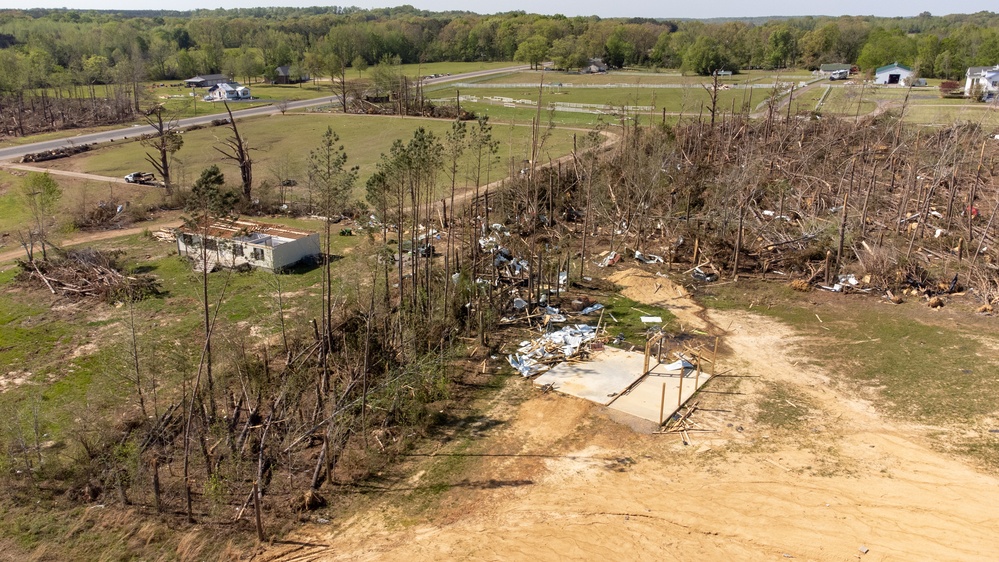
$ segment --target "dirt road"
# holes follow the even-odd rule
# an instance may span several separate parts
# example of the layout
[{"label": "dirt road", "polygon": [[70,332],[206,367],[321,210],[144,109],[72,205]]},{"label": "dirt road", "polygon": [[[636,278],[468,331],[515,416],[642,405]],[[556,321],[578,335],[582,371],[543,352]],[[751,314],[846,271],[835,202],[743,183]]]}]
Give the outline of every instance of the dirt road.
[{"label": "dirt road", "polygon": [[53,175],[58,175],[96,181],[128,184],[123,178],[99,175],[80,172],[20,164],[6,163],[0,163],[0,167],[32,172],[49,173]]},{"label": "dirt road", "polygon": [[[167,227],[178,227],[182,224],[180,211],[167,212],[161,217],[151,221],[141,223],[130,228],[93,232],[78,232],[58,242],[60,247],[69,247],[98,241],[139,234],[147,230],[152,231]],[[24,249],[17,247],[12,249],[0,248],[0,270],[10,267],[12,261],[17,258],[24,257]]]},{"label": "dirt road", "polygon": [[[869,403],[814,365],[798,349],[799,337],[781,324],[744,312],[707,312],[666,286],[668,299],[724,336],[728,376],[716,378],[701,395],[697,422],[712,431],[693,435],[693,445],[684,447],[675,435],[638,434],[599,406],[555,393],[537,394],[513,407],[505,394],[524,381],[512,381],[487,409],[487,419],[497,427],[485,436],[484,453],[474,457],[474,469],[440,498],[437,507],[414,517],[405,506],[420,485],[421,473],[386,492],[372,507],[349,519],[301,529],[288,544],[275,545],[256,559],[273,561],[340,560],[517,560],[521,559],[712,560],[992,560],[999,549],[998,479],[928,447],[922,429],[887,420]],[[755,414],[766,389],[785,388],[786,403],[801,411],[802,427],[787,429],[757,423]],[[660,305],[662,289],[646,300]]]}]

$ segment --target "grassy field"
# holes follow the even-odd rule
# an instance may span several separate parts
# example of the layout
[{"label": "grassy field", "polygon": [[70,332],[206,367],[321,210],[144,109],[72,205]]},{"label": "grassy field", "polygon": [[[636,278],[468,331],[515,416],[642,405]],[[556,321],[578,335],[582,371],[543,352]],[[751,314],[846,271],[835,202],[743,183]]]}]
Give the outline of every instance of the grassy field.
[{"label": "grassy field", "polygon": [[[625,70],[596,74],[579,74],[554,71],[525,71],[484,78],[477,81],[482,84],[513,84],[528,83],[537,84],[543,79],[546,84],[556,83],[589,85],[628,84],[654,84],[689,85],[712,84],[712,78],[698,75],[683,75],[677,70],[670,69],[659,72],[653,71]],[[777,73],[770,71],[759,71],[753,70],[729,76],[719,77],[719,83],[725,85],[758,84],[772,83],[776,81],[798,81],[813,78],[806,72],[795,72]]]},{"label": "grassy field", "polygon": [[[254,176],[257,184],[268,182],[272,185],[278,184],[276,170],[284,169],[304,187],[306,176],[306,163],[309,152],[317,146],[328,125],[339,135],[349,158],[348,163],[360,167],[355,197],[363,198],[365,180],[374,172],[382,153],[387,152],[395,139],[406,142],[418,127],[423,127],[442,138],[451,125],[450,121],[429,119],[362,116],[322,113],[290,114],[240,120],[240,132],[253,148]],[[223,160],[213,147],[230,134],[227,128],[207,128],[184,133],[185,145],[176,155],[174,175],[181,185],[189,185],[206,166],[218,164],[231,184],[237,183],[239,176],[236,166]],[[135,141],[106,147],[69,159],[54,161],[53,166],[91,173],[118,177],[135,170],[147,168],[144,162],[145,148]],[[501,143],[498,155],[504,164],[494,164],[490,180],[500,179],[509,168],[507,164],[511,159],[517,162],[530,157],[530,127],[497,124],[493,128],[493,136]],[[546,153],[556,157],[568,153],[572,145],[572,131],[555,129],[546,147]]]},{"label": "grassy field", "polygon": [[[922,104],[909,107],[906,111],[906,120],[913,123],[926,124],[947,124],[962,121],[978,123],[987,127],[999,127],[999,110],[996,106],[966,102],[962,104]],[[941,102],[954,101],[952,100],[937,100]]]},{"label": "grassy field", "polygon": [[[710,93],[700,86],[688,86],[679,88],[544,88],[539,92],[539,88],[478,88],[438,90],[428,95],[434,99],[450,100],[459,92],[464,96],[474,96],[475,100],[462,104],[469,108],[488,107],[492,116],[494,107],[508,107],[513,103],[520,111],[521,119],[530,119],[534,114],[539,95],[545,108],[550,104],[585,104],[612,108],[626,106],[654,107],[653,113],[659,114],[663,109],[668,113],[696,113],[710,104]],[[718,95],[718,110],[731,111],[733,104],[738,112],[745,102],[754,107],[770,92],[766,89],[729,89],[720,91]],[[594,115],[600,107],[591,107]]]},{"label": "grassy field", "polygon": [[[135,213],[163,202],[163,190],[154,187],[95,181],[59,175],[52,175],[62,190],[62,196],[55,206],[55,224],[50,233],[52,240],[57,241],[65,234],[73,230],[72,222],[75,216],[81,216],[104,201],[116,200],[120,203],[129,202]],[[32,219],[20,195],[19,188],[27,172],[0,170],[0,233],[9,233],[28,228]],[[12,235],[0,241],[0,251],[11,249],[18,245]],[[134,219],[139,215],[131,215]]]},{"label": "grassy field", "polygon": [[975,315],[959,305],[942,316],[916,298],[898,307],[876,297],[813,293],[807,298],[783,285],[752,282],[711,288],[703,303],[722,309],[745,308],[747,300],[756,303],[752,310],[787,323],[806,336],[806,351],[814,363],[826,367],[835,378],[848,380],[881,396],[880,408],[897,417],[927,424],[970,423],[986,418],[999,409],[999,396],[988,390],[999,381],[999,364],[980,335],[990,326],[990,318]]}]

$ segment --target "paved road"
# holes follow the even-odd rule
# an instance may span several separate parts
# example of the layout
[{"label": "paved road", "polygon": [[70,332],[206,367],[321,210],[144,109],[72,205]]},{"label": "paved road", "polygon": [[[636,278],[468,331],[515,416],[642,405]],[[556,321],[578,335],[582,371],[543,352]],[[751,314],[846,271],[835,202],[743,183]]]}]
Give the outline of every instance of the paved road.
[{"label": "paved road", "polygon": [[[66,146],[107,142],[157,132],[151,125],[141,125],[103,132],[23,145],[15,147],[0,149],[0,161],[18,159],[26,154],[44,151]],[[450,76],[425,80],[426,86],[509,72],[523,70],[530,67],[523,65],[457,74]],[[292,110],[339,102],[339,96],[335,96],[288,102],[286,110]],[[280,112],[273,104],[249,109],[233,110],[233,117],[237,119],[261,115],[274,114]],[[225,114],[212,114],[179,120],[177,127],[185,127],[198,124],[205,124],[217,119],[222,118]],[[239,107],[237,103],[232,105]]]}]

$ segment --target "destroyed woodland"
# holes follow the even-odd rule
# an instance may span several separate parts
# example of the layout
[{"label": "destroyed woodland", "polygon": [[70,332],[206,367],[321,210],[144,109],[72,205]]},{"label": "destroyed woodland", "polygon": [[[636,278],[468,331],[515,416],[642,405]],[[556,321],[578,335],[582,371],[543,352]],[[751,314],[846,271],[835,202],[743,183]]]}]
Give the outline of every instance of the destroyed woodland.
[{"label": "destroyed woodland", "polygon": [[[336,515],[343,490],[370,483],[427,435],[448,424],[494,372],[535,376],[565,362],[623,350],[645,351],[644,373],[663,368],[662,405],[667,403],[667,374],[676,370],[665,419],[657,385],[651,420],[686,439],[697,429],[696,402],[670,417],[714,371],[717,336],[649,310],[610,302],[616,287],[604,278],[627,266],[690,288],[755,279],[811,290],[858,294],[857,298],[946,306],[960,292],[990,314],[999,293],[995,223],[999,194],[995,182],[999,140],[972,122],[937,128],[908,127],[892,112],[860,120],[787,116],[774,106],[761,120],[720,113],[670,126],[635,118],[625,126],[579,134],[571,156],[546,160],[544,125],[536,120],[533,165],[488,189],[461,190],[466,180],[475,185],[497,158],[486,119],[456,125],[444,139],[419,129],[409,143],[396,142],[366,187],[375,220],[352,225],[369,236],[372,250],[341,285],[331,247],[334,227],[325,221],[320,296],[311,308],[284,309],[280,274],[264,292],[276,295],[268,315],[281,321],[275,338],[249,338],[248,326],[227,324],[227,309],[240,301],[233,288],[243,274],[227,270],[188,274],[200,297],[192,321],[139,322],[130,312],[119,379],[127,397],[103,412],[107,423],[86,422],[61,436],[58,448],[36,429],[44,420],[6,426],[2,444],[6,493],[24,500],[40,492],[54,505],[96,503],[183,525],[197,523],[262,539],[285,532],[296,515],[320,508]],[[138,298],[161,299],[154,273],[134,273],[109,254],[55,251],[20,262],[18,290],[88,301],[93,308],[133,307]],[[357,177],[332,132],[309,158],[330,217]],[[171,337],[170,350],[142,347],[136,334],[166,330],[173,324],[185,326],[184,337]],[[627,401],[627,397],[603,396],[600,403]]]}]

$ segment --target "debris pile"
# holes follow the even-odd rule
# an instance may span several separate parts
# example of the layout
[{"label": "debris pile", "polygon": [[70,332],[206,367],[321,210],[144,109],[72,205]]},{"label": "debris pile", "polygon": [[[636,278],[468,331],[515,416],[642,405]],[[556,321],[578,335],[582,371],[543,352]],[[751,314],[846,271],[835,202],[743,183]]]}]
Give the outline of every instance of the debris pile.
[{"label": "debris pile", "polygon": [[176,242],[176,229],[172,228],[162,228],[158,230],[151,232],[151,236],[157,240],[163,242]]},{"label": "debris pile", "polygon": [[698,423],[692,420],[691,417],[698,409],[698,402],[685,406],[684,411],[676,413],[663,423],[663,427],[656,433],[663,434],[679,434],[684,445],[691,445],[692,441],[688,432],[695,431],[711,431],[701,427]]},{"label": "debris pile", "polygon": [[42,162],[60,158],[68,157],[77,154],[91,150],[91,145],[82,144],[84,145],[75,145],[62,147],[37,153],[30,153],[23,156],[20,160],[21,163],[29,163]]},{"label": "debris pile", "polygon": [[125,212],[131,206],[127,200],[123,202],[116,198],[112,198],[106,201],[99,201],[97,205],[77,215],[73,223],[79,229],[97,229],[120,228],[132,222],[131,214]]},{"label": "debris pile", "polygon": [[522,342],[516,354],[511,354],[507,358],[512,367],[525,377],[529,377],[546,371],[555,364],[576,357],[585,351],[583,346],[596,339],[597,331],[595,327],[582,324],[568,326],[556,331],[547,333],[537,339]]},{"label": "debris pile", "polygon": [[106,252],[90,249],[68,251],[64,256],[53,260],[43,260],[17,261],[21,270],[17,277],[18,281],[29,283],[41,283],[53,294],[76,299],[95,298],[107,302],[130,300],[136,301],[158,293],[158,280],[149,275],[125,275],[118,259],[122,252],[118,251]]}]

